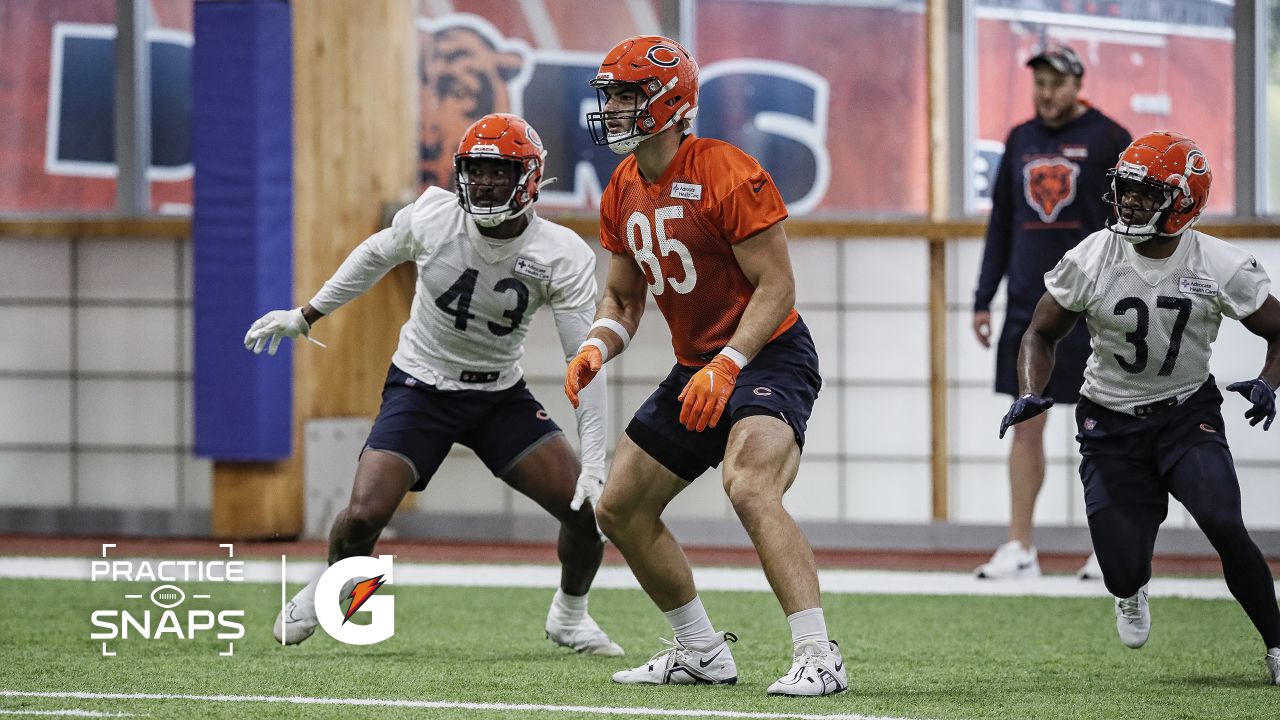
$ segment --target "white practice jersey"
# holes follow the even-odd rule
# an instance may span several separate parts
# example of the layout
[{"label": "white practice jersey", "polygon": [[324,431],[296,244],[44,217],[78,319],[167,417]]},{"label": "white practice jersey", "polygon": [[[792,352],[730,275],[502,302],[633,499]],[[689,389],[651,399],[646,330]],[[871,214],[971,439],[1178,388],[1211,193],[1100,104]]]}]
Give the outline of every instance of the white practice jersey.
[{"label": "white practice jersey", "polygon": [[[414,262],[417,267],[417,281],[409,319],[402,327],[393,363],[416,379],[444,390],[503,390],[516,384],[524,374],[519,364],[531,318],[542,305],[551,305],[566,358],[573,356],[588,332],[594,316],[597,294],[594,253],[574,231],[543,219],[530,210],[528,227],[520,236],[506,241],[486,238],[460,206],[454,193],[434,186],[396,214],[391,226],[366,239],[346,260],[309,303],[314,309],[327,315],[368,289],[399,263]],[[605,393],[603,375],[590,384],[579,409],[579,430],[583,443],[583,464],[604,464]]]},{"label": "white practice jersey", "polygon": [[1269,295],[1270,283],[1266,272],[1248,252],[1195,230],[1185,231],[1173,255],[1163,261],[1140,257],[1131,243],[1107,229],[1091,235],[1067,253],[1045,277],[1046,290],[1067,310],[1084,313],[1093,345],[1080,394],[1108,409],[1134,415],[1134,407],[1174,397],[1181,403],[1208,379],[1211,350],[1223,317],[1241,320],[1257,310]]}]

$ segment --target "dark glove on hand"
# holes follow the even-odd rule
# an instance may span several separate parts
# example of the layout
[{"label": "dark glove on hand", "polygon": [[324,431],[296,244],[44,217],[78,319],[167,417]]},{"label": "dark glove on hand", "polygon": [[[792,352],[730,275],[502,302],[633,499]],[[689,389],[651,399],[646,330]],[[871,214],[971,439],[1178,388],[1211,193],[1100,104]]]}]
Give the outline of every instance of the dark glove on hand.
[{"label": "dark glove on hand", "polygon": [[1054,405],[1054,400],[1042,397],[1036,394],[1028,393],[1016,399],[1002,420],[1000,425],[999,436],[1002,440],[1008,428],[1015,424],[1028,420],[1044,412]]},{"label": "dark glove on hand", "polygon": [[1236,382],[1227,386],[1227,391],[1236,392],[1252,403],[1252,407],[1244,415],[1250,422],[1251,427],[1266,419],[1262,429],[1268,430],[1276,416],[1275,392],[1261,377],[1252,380]]}]

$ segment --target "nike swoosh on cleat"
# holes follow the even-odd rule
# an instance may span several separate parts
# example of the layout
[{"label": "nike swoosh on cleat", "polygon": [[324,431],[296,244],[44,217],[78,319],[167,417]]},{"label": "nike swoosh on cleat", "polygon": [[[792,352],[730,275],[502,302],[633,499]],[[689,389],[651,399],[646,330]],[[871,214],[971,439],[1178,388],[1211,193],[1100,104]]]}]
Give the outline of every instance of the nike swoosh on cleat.
[{"label": "nike swoosh on cleat", "polygon": [[834,667],[834,668],[837,672],[841,671],[843,667],[843,663],[841,659]]},{"label": "nike swoosh on cleat", "polygon": [[722,647],[717,653],[710,658],[706,660],[699,660],[699,667],[704,669],[707,667],[723,652],[724,648]]}]

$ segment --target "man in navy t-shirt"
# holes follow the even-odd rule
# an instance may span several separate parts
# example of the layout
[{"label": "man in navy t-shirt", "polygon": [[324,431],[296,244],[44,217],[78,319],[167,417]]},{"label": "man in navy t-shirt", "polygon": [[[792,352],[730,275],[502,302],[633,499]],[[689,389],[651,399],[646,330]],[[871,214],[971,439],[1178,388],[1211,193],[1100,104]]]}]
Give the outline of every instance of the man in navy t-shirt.
[{"label": "man in navy t-shirt", "polygon": [[[1020,342],[1045,287],[1043,276],[1057,264],[1061,257],[1089,234],[1104,227],[1111,211],[1102,199],[1106,183],[1105,174],[1132,140],[1129,132],[1079,97],[1084,68],[1075,52],[1063,44],[1048,44],[1026,63],[1033,71],[1036,117],[1011,129],[996,176],[981,271],[975,292],[973,328],[981,345],[991,347],[991,302],[1002,279],[1007,278],[1005,320],[997,346],[995,391],[1017,397],[1016,361]],[[1041,572],[1032,539],[1034,505],[1043,482],[1045,461],[1043,435],[1047,413],[1015,427],[1010,455],[1011,519],[1007,540],[976,573],[981,578],[1037,577]],[[1082,323],[1057,346],[1055,368],[1044,395],[1062,404],[1076,403],[1090,349],[1088,331]],[[1093,556],[1079,574],[1083,578],[1101,578]]]}]

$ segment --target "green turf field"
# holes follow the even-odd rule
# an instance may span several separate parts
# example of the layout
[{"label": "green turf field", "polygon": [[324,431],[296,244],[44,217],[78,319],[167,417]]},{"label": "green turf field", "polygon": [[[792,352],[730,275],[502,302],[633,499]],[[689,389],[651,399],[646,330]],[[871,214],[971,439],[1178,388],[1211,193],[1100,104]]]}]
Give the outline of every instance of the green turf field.
[{"label": "green turf field", "polygon": [[[1153,598],[1152,640],[1142,651],[1129,651],[1117,641],[1109,599],[1066,599],[832,595],[825,598],[832,635],[843,646],[852,688],[845,695],[809,700],[765,697],[765,687],[789,668],[789,631],[771,595],[741,592],[705,593],[703,598],[717,626],[741,636],[734,649],[741,680],[735,687],[624,687],[610,683],[610,673],[624,665],[620,660],[580,656],[546,643],[541,628],[551,593],[545,590],[402,587],[396,593],[396,636],[381,645],[343,646],[320,632],[301,646],[284,648],[275,644],[269,629],[279,605],[278,585],[182,585],[187,593],[209,591],[222,607],[245,608],[247,634],[232,657],[218,657],[218,641],[129,641],[113,643],[117,657],[101,658],[99,643],[89,639],[91,609],[120,606],[121,585],[112,583],[6,580],[0,593],[0,690],[21,691],[389,699],[600,707],[910,718],[1269,718],[1280,718],[1280,687],[1267,686],[1261,641],[1234,602]],[[364,707],[171,699],[39,698],[0,696],[0,713],[75,709],[174,718],[591,718],[647,716],[522,709]],[[639,591],[602,590],[592,593],[591,613],[629,653],[624,663],[638,664],[659,648],[656,637],[669,632],[662,617]]]}]

